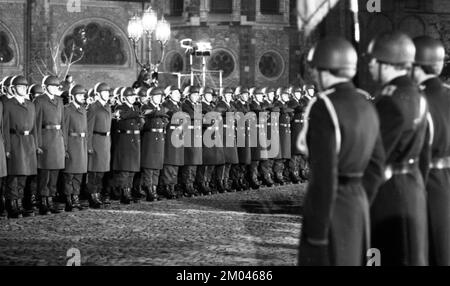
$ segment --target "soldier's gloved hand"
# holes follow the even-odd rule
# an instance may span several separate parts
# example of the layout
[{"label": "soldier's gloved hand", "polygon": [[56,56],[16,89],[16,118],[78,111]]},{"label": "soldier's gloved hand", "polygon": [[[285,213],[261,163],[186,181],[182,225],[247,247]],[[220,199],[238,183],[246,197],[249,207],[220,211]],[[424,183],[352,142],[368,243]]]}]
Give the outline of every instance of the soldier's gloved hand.
[{"label": "soldier's gloved hand", "polygon": [[91,149],[89,149],[88,152],[88,154],[93,154],[95,152]]},{"label": "soldier's gloved hand", "polygon": [[38,155],[40,155],[44,153],[44,151],[40,148],[38,147],[36,151]]},{"label": "soldier's gloved hand", "polygon": [[10,152],[6,152],[6,158],[8,158],[8,160],[11,156]]}]

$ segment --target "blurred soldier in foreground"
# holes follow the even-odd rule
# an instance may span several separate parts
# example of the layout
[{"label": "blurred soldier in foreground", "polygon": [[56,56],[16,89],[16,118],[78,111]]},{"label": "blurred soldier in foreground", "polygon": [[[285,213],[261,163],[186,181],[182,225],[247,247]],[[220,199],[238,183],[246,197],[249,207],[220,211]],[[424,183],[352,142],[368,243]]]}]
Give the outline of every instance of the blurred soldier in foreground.
[{"label": "blurred soldier in foreground", "polygon": [[[17,76],[12,79],[11,90],[14,98],[4,101],[3,116],[3,134],[5,141],[5,145],[7,170],[7,174],[5,194],[8,217],[13,218],[17,218],[23,215],[28,216],[33,215],[34,211],[31,199],[31,195],[26,194],[29,200],[25,199],[22,205],[22,199],[24,199],[24,190],[27,176],[36,175],[37,170],[36,139],[36,118],[35,107],[33,103],[25,99],[28,84],[26,80],[23,76]],[[25,205],[25,213],[23,210],[23,205]]]},{"label": "blurred soldier in foreground", "polygon": [[64,181],[64,191],[66,207],[65,208],[66,211],[72,211],[73,209],[82,210],[83,208],[80,203],[79,198],[83,174],[87,173],[88,158],[87,137],[88,132],[87,121],[87,113],[85,107],[87,92],[85,88],[80,85],[74,85],[68,90],[70,103],[64,107],[64,134],[66,154],[65,167],[63,171]]},{"label": "blurred soldier in foreground", "polygon": [[102,181],[105,173],[110,171],[111,149],[111,138],[110,134],[111,130],[111,110],[108,102],[110,94],[110,89],[108,85],[104,83],[97,83],[94,90],[96,97],[96,101],[92,103],[87,110],[88,136],[88,163],[87,186],[87,190],[90,208],[100,208],[103,203],[107,204],[109,203],[109,193],[105,193],[103,202],[100,197],[100,194],[103,186]]},{"label": "blurred soldier in foreground", "polygon": [[62,212],[53,200],[57,194],[57,181],[60,170],[64,169],[65,161],[65,150],[64,139],[62,129],[64,122],[64,110],[63,101],[60,97],[62,90],[58,78],[54,76],[46,76],[42,82],[42,87],[44,91],[44,95],[38,97],[34,100],[36,111],[36,128],[38,149],[38,174],[37,179],[41,214],[47,214],[48,212],[57,213]]},{"label": "blurred soldier in foreground", "polygon": [[429,240],[429,251],[430,265],[445,266],[450,266],[450,155],[450,87],[444,84],[439,78],[444,66],[445,54],[445,49],[443,44],[439,41],[427,36],[422,36],[414,39],[416,50],[415,63],[412,72],[415,81],[422,86],[428,102],[431,116],[428,118],[429,124],[433,126],[433,138],[432,138],[430,171],[426,180],[426,187],[428,204]]},{"label": "blurred soldier in foreground", "polygon": [[314,73],[324,91],[311,101],[306,111],[307,120],[297,143],[303,152],[309,154],[312,174],[304,204],[304,214],[299,257],[299,265],[346,265],[361,266],[365,264],[363,258],[370,246],[369,219],[369,201],[367,195],[374,191],[363,187],[363,176],[371,159],[380,157],[377,166],[381,174],[383,159],[383,152],[379,136],[379,123],[375,109],[353,85],[351,79],[356,75],[358,54],[349,42],[341,38],[330,37],[322,40],[312,49],[308,58]]},{"label": "blurred soldier in foreground", "polygon": [[375,100],[376,108],[379,114],[381,134],[386,155],[386,182],[382,185],[371,206],[372,237],[372,247],[378,248],[381,252],[383,265],[428,265],[428,231],[425,188],[423,179],[427,174],[429,162],[429,143],[427,137],[427,103],[419,88],[412,80],[408,73],[415,59],[416,50],[413,42],[407,35],[400,32],[389,32],[380,35],[371,41],[367,51],[370,56],[369,70],[373,79],[383,85],[381,93]]}]

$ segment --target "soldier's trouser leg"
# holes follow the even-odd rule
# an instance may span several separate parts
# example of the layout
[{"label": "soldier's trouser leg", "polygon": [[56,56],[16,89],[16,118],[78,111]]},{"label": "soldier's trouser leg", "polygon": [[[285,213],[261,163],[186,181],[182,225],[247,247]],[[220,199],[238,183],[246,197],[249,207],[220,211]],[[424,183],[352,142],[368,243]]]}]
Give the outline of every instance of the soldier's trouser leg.
[{"label": "soldier's trouser leg", "polygon": [[66,196],[77,195],[77,197],[80,193],[81,185],[83,174],[64,173],[64,195]]},{"label": "soldier's trouser leg", "polygon": [[302,179],[307,180],[309,177],[309,167],[308,162],[305,156],[301,155],[299,157],[299,163],[300,175]]},{"label": "soldier's trouser leg", "polygon": [[142,187],[145,193],[147,201],[153,201],[157,199],[157,188],[160,174],[160,170],[144,168],[142,170]]},{"label": "soldier's trouser leg", "polygon": [[258,188],[260,185],[260,183],[258,179],[258,169],[260,162],[258,161],[252,161],[248,168],[249,177],[249,181],[252,188]]},{"label": "soldier's trouser leg", "polygon": [[5,199],[8,200],[22,200],[24,196],[24,191],[26,183],[26,176],[7,176],[6,178]]},{"label": "soldier's trouser leg", "polygon": [[292,181],[295,183],[297,183],[300,179],[300,156],[298,155],[292,155],[291,159],[289,159],[288,164],[289,173]]},{"label": "soldier's trouser leg", "polygon": [[39,196],[44,197],[53,197],[56,195],[57,189],[56,187],[58,178],[59,170],[38,169],[38,190]]},{"label": "soldier's trouser leg", "polygon": [[187,165],[180,168],[181,177],[182,185],[185,193],[188,195],[192,195],[196,193],[195,187],[194,186],[196,178],[197,169],[197,165]]},{"label": "soldier's trouser leg", "polygon": [[24,190],[26,183],[26,176],[7,176],[6,180],[5,201],[5,207],[8,214],[8,217],[15,218],[21,217],[23,213],[22,202],[24,195]]},{"label": "soldier's trouser leg", "polygon": [[210,194],[211,190],[209,184],[208,176],[209,170],[211,166],[207,165],[202,165],[197,167],[196,177],[197,185],[199,186],[200,190],[203,194]]},{"label": "soldier's trouser leg", "polygon": [[282,183],[284,182],[284,178],[283,174],[284,170],[284,166],[285,160],[283,159],[276,159],[275,161],[274,159],[273,170],[274,174],[276,175],[274,177],[277,183]]},{"label": "soldier's trouser leg", "polygon": [[122,189],[129,189],[131,190],[133,186],[133,180],[135,173],[133,172],[119,171],[121,172],[118,172],[117,176],[119,187]]},{"label": "soldier's trouser leg", "polygon": [[88,194],[93,194],[100,193],[102,188],[102,181],[105,173],[101,172],[90,172],[87,174],[86,183],[86,187]]},{"label": "soldier's trouser leg", "polygon": [[179,168],[178,166],[170,165],[164,165],[163,169],[160,174],[160,194],[170,199],[176,197],[175,188],[178,178],[178,172]]}]

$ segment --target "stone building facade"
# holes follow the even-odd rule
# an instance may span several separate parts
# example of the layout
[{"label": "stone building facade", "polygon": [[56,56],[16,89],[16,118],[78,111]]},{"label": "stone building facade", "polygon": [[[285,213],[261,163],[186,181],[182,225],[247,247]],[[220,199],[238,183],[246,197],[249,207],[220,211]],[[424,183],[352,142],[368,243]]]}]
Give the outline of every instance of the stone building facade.
[{"label": "stone building facade", "polygon": [[[194,42],[205,41],[212,43],[213,51],[206,64],[209,70],[223,70],[223,86],[245,85],[282,86],[299,83],[308,79],[305,56],[314,42],[323,35],[341,35],[352,39],[352,17],[347,0],[341,0],[324,21],[308,39],[298,31],[296,24],[296,0],[163,0],[141,1],[61,0],[0,0],[0,75],[23,73],[34,81],[39,81],[46,69],[56,71],[63,77],[67,68],[65,55],[70,54],[72,45],[80,31],[87,31],[83,58],[71,65],[70,70],[76,81],[90,87],[99,81],[105,81],[114,86],[129,85],[135,80],[140,68],[135,59],[134,47],[127,38],[127,22],[134,14],[140,14],[150,2],[153,8],[170,22],[172,33],[159,67],[160,81],[164,84],[177,84],[177,77],[168,73],[186,74],[190,70],[189,59],[179,41],[190,37]],[[427,34],[440,38],[450,47],[450,2],[445,0],[422,1],[416,0],[380,0],[381,12],[369,12],[366,8],[368,0],[359,0],[360,7],[361,41],[358,46],[359,52],[363,53],[372,37],[383,30],[402,29],[413,36]],[[370,90],[375,87],[366,73],[364,62],[361,60],[361,71],[358,78],[360,85]],[[146,41],[141,40],[136,47],[136,55],[140,62],[147,62],[148,56]],[[152,41],[152,63],[162,58],[157,41]],[[207,80],[209,85],[217,86],[219,79],[212,73]],[[194,68],[201,69],[201,58],[194,58]]]}]

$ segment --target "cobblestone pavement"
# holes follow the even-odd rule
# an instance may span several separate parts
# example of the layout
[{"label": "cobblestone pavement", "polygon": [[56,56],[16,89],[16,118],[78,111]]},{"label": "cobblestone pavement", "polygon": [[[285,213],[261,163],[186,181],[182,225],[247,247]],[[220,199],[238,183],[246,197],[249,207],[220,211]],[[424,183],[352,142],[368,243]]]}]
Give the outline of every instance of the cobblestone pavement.
[{"label": "cobblestone pavement", "polygon": [[197,266],[201,265],[216,266],[243,266],[274,265],[287,266],[296,264],[301,221],[301,202],[305,187],[299,184],[289,186],[235,193],[218,194],[210,196],[161,201],[152,203],[143,202],[126,206],[115,203],[109,209],[93,210],[46,216],[39,216],[14,220],[0,220],[0,265],[46,265],[65,266],[67,261],[67,251],[71,248],[79,248],[81,255],[81,265],[178,265]]}]

